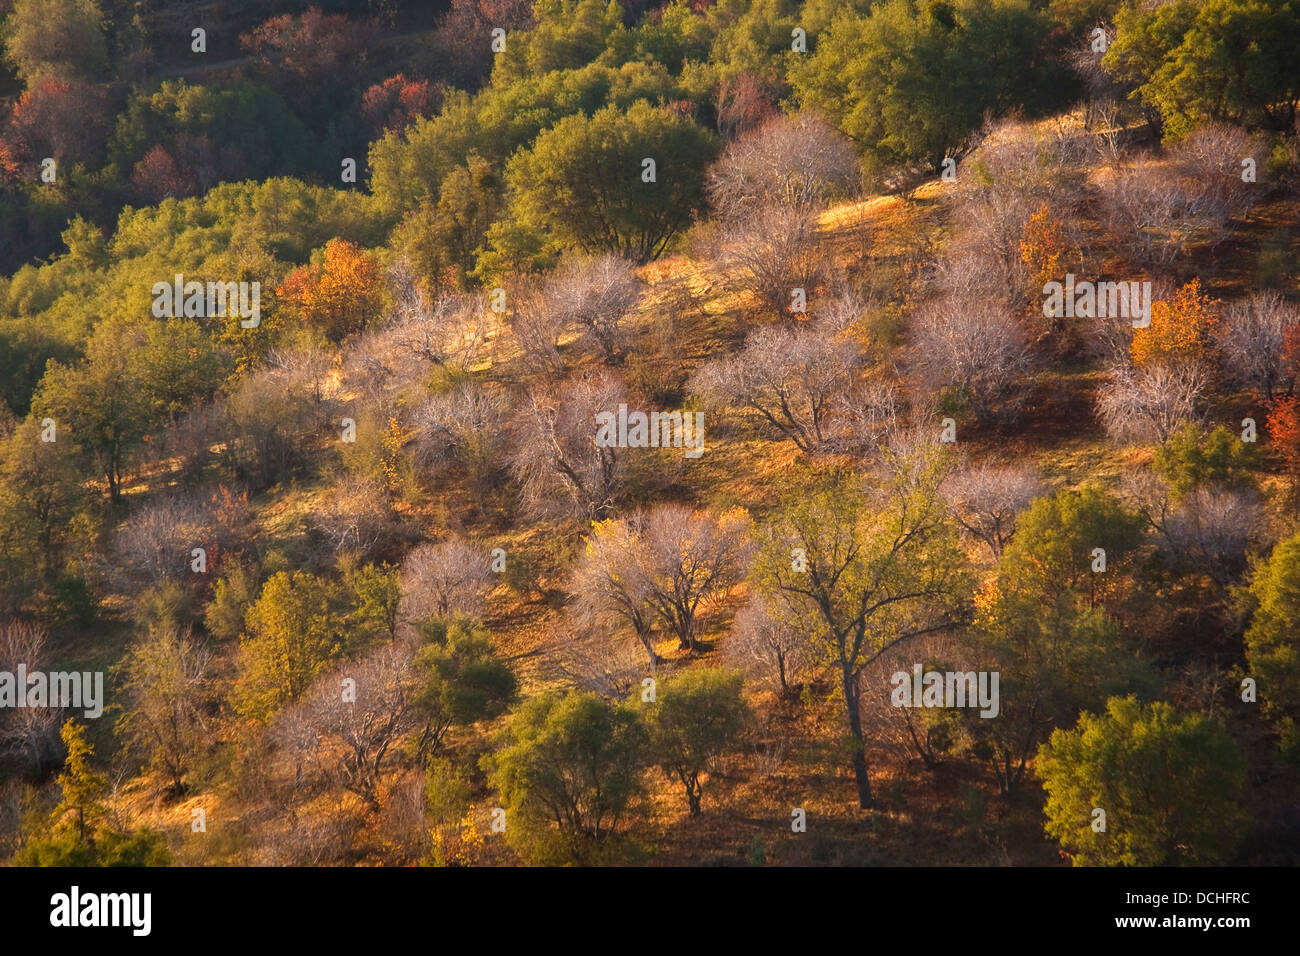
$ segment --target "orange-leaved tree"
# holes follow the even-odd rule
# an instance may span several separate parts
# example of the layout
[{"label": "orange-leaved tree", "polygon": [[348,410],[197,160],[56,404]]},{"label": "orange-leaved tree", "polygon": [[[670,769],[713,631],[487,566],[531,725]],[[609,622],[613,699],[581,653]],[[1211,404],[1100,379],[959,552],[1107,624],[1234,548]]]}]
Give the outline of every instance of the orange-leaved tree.
[{"label": "orange-leaved tree", "polygon": [[1060,223],[1052,217],[1047,203],[1043,202],[1025,225],[1024,236],[1020,243],[1020,255],[1030,272],[1030,296],[1035,297],[1047,282],[1061,278],[1061,263],[1067,248]]},{"label": "orange-leaved tree", "polygon": [[1201,292],[1199,279],[1193,279],[1178,290],[1173,297],[1152,303],[1150,326],[1135,330],[1131,345],[1131,355],[1135,366],[1144,367],[1162,363],[1210,362],[1213,352],[1213,337],[1220,318],[1221,302]]},{"label": "orange-leaved tree", "polygon": [[1278,453],[1283,459],[1287,471],[1292,477],[1300,476],[1300,397],[1288,396],[1276,401],[1271,408],[1267,420],[1268,432]]},{"label": "orange-leaved tree", "polygon": [[334,238],[325,245],[321,262],[293,270],[282,281],[276,292],[279,301],[294,310],[303,324],[321,329],[331,341],[336,342],[362,330],[380,314],[383,308],[384,288],[379,263],[371,254],[350,241]]}]

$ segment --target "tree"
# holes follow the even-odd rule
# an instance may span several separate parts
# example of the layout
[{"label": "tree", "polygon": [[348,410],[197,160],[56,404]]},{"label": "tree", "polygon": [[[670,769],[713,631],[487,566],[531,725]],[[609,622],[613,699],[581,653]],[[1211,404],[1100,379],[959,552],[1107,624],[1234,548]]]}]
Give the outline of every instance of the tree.
[{"label": "tree", "polygon": [[371,86],[361,95],[361,112],[376,139],[388,132],[402,129],[417,119],[433,115],[440,90],[434,89],[427,80],[410,79],[403,73],[399,73],[378,84]]},{"label": "tree", "polygon": [[601,629],[613,621],[630,626],[648,654],[652,668],[661,661],[651,638],[656,623],[677,636],[680,650],[697,650],[697,618],[701,603],[722,593],[743,574],[748,557],[748,515],[738,508],[716,516],[669,503],[624,519],[595,522],[570,586],[575,614],[587,629]]},{"label": "tree", "polygon": [[116,322],[106,321],[98,325],[87,347],[85,360],[76,366],[66,366],[51,359],[33,402],[34,419],[53,418],[72,442],[89,458],[105,480],[110,500],[115,504],[120,501],[129,452],[155,424],[144,396],[138,386],[138,356],[135,350],[143,338],[143,328],[129,329]]},{"label": "tree", "polygon": [[774,671],[776,688],[783,697],[793,694],[799,687],[799,680],[808,665],[809,649],[809,636],[774,615],[762,599],[754,595],[737,613],[731,634],[723,650],[730,658],[751,668],[757,663],[765,681],[770,682]]},{"label": "tree", "polygon": [[1023,379],[1034,363],[1024,331],[1014,316],[996,302],[982,301],[972,303],[955,298],[946,298],[922,308],[918,314],[915,336],[919,364],[928,385],[933,389],[950,389],[969,406],[977,421],[985,422],[1014,415],[1024,399]]},{"label": "tree", "polygon": [[655,759],[665,774],[676,777],[684,785],[690,816],[700,816],[703,787],[702,776],[713,771],[719,758],[735,748],[752,715],[742,695],[743,675],[714,669],[695,669],[686,671],[664,682],[655,695],[657,700],[649,714],[651,748]]},{"label": "tree", "polygon": [[1239,434],[1223,425],[1209,431],[1193,423],[1186,423],[1178,428],[1153,454],[1152,468],[1168,485],[1176,501],[1197,488],[1212,486],[1237,490],[1257,488],[1257,475],[1262,466],[1261,454],[1256,444],[1242,441]]},{"label": "tree", "polygon": [[1216,327],[1216,345],[1223,358],[1224,369],[1238,384],[1260,394],[1271,404],[1279,391],[1289,396],[1294,390],[1298,366],[1286,349],[1290,341],[1300,342],[1294,330],[1300,328],[1300,313],[1274,291],[1255,291],[1245,298],[1231,303],[1227,306],[1221,323]]},{"label": "tree", "polygon": [[399,643],[391,643],[318,679],[300,702],[278,718],[279,726],[300,725],[283,736],[297,743],[299,757],[318,755],[327,761],[330,775],[344,788],[362,798],[373,812],[380,808],[379,791],[385,760],[402,738],[416,726],[415,714],[418,685],[409,649]]},{"label": "tree", "polygon": [[[1099,865],[1153,866],[1217,864],[1230,859],[1247,821],[1240,801],[1245,783],[1245,762],[1233,740],[1220,725],[1199,715],[1183,715],[1164,702],[1141,705],[1133,696],[1107,700],[1105,714],[1082,713],[1074,730],[1058,729],[1039,751],[1036,767],[1047,792],[1045,831],[1059,842],[1076,866]],[[1094,808],[1106,811],[1106,831],[1093,830]]]},{"label": "tree", "polygon": [[533,514],[559,510],[594,520],[606,516],[623,490],[625,449],[597,443],[596,414],[603,412],[616,414],[618,405],[627,399],[622,380],[605,371],[568,380],[555,391],[532,390],[524,399],[512,425],[511,471],[520,486],[523,503]]},{"label": "tree", "polygon": [[861,478],[841,473],[814,485],[798,482],[798,493],[788,493],[777,519],[765,529],[753,574],[755,587],[782,620],[810,635],[809,648],[816,664],[834,667],[844,706],[859,807],[865,809],[873,804],[861,718],[861,680],[863,671],[878,655],[916,636],[952,627],[961,615],[959,595],[966,589],[964,565],[937,491],[946,466],[935,448],[920,447],[887,453],[885,470],[873,492],[866,489]]},{"label": "tree", "polygon": [[1210,365],[1213,360],[1213,338],[1219,326],[1219,301],[1200,292],[1200,279],[1194,279],[1177,291],[1172,298],[1153,302],[1149,326],[1135,329],[1131,346],[1132,363],[1139,368],[1161,363]]},{"label": "tree", "polygon": [[409,553],[403,565],[400,620],[415,625],[430,618],[449,618],[458,616],[479,617],[484,611],[487,597],[498,581],[489,566],[489,557],[485,549],[459,536],[452,536],[436,543],[428,542],[420,544]]},{"label": "tree", "polygon": [[163,774],[168,782],[167,793],[178,797],[187,790],[185,780],[196,756],[204,750],[209,741],[208,725],[211,707],[215,702],[210,652],[199,644],[190,633],[171,628],[162,628],[146,634],[129,647],[120,667],[127,704],[115,729],[129,744],[141,748],[154,768]]},{"label": "tree", "polygon": [[[59,709],[52,707],[5,707],[0,714],[0,754],[17,758],[30,772],[39,773],[52,763],[57,764],[59,752]],[[50,662],[47,633],[45,627],[9,618],[0,623],[0,670],[15,675],[19,666],[25,666],[28,673],[44,671]],[[25,694],[27,688],[19,686],[16,693]]]},{"label": "tree", "polygon": [[4,22],[5,51],[7,60],[31,89],[41,78],[95,78],[107,66],[108,58],[103,28],[104,17],[97,0],[15,0],[10,14]]},{"label": "tree", "polygon": [[463,163],[452,168],[441,180],[436,203],[426,200],[405,215],[393,233],[391,244],[411,260],[415,267],[439,289],[447,287],[466,289],[471,283],[471,276],[486,244],[489,228],[501,215],[504,186],[499,168],[471,149]]},{"label": "tree", "polygon": [[93,756],[93,748],[85,738],[85,726],[69,718],[63,725],[61,736],[67,752],[64,768],[56,780],[62,796],[51,816],[54,821],[63,821],[70,813],[75,814],[78,839],[84,844],[106,811],[103,801],[108,784],[107,777],[93,770],[90,762]]},{"label": "tree", "polygon": [[573,599],[571,610],[581,629],[591,632],[604,632],[619,626],[629,627],[647,654],[652,668],[663,661],[654,646],[653,633],[657,612],[651,602],[649,582],[639,566],[639,517],[631,521],[615,519],[594,522],[572,575],[569,591]]},{"label": "tree", "polygon": [[955,518],[966,532],[989,548],[992,558],[997,560],[1015,533],[1017,518],[1044,489],[1043,484],[1032,470],[1023,466],[983,464],[964,468],[952,474],[944,483],[941,489]]},{"label": "tree", "polygon": [[751,215],[733,224],[720,250],[717,269],[732,279],[740,289],[749,293],[766,312],[777,317],[786,318],[797,314],[792,311],[796,290],[802,290],[805,300],[812,298],[826,270],[826,250],[820,239],[816,217],[803,207],[769,203],[754,210]]},{"label": "tree", "polygon": [[1300,85],[1295,76],[1293,54],[1300,41],[1300,13],[1286,0],[1208,0],[1204,3],[1181,1],[1154,7],[1126,4],[1116,16],[1117,38],[1103,60],[1109,69],[1137,86],[1133,95],[1161,113],[1167,138],[1179,138],[1210,119],[1283,131],[1292,130],[1300,100]]},{"label": "tree", "polygon": [[112,112],[106,90],[86,82],[46,76],[28,87],[15,104],[1,141],[13,159],[23,163],[34,180],[40,162],[47,157],[54,157],[61,168],[71,170],[77,163],[92,168],[102,163]]},{"label": "tree", "polygon": [[15,544],[21,543],[30,556],[34,553],[36,574],[47,580],[62,570],[62,558],[70,536],[70,524],[82,498],[81,477],[72,456],[69,442],[52,442],[42,441],[40,420],[30,416],[8,436],[0,440],[0,539],[12,538]]},{"label": "tree", "polygon": [[[1047,38],[1047,20],[1023,0],[1003,0],[990,4],[970,2],[919,4],[904,0],[874,4],[867,14],[839,16],[818,40],[815,51],[792,66],[789,73],[801,106],[823,112],[863,151],[871,172],[892,166],[921,164],[935,170],[978,127],[986,111],[1003,112],[1016,105],[1034,108],[1050,98],[1053,78],[1040,52]],[[980,63],[978,75],[971,74],[971,63]],[[960,76],[964,81],[955,85],[948,78]]]},{"label": "tree", "polygon": [[1221,224],[1224,216],[1210,185],[1174,167],[1149,159],[1118,171],[1099,185],[1108,226],[1138,263],[1150,270],[1165,269],[1180,259],[1194,240],[1207,235],[1213,238],[1216,221]]},{"label": "tree", "polygon": [[1300,704],[1300,648],[1295,625],[1300,616],[1300,535],[1294,535],[1277,544],[1268,558],[1256,566],[1243,601],[1243,608],[1251,612],[1250,624],[1245,633],[1246,658],[1251,672],[1258,680],[1260,697],[1269,712],[1283,716],[1294,712]]},{"label": "tree", "polygon": [[778,115],[730,143],[709,171],[705,189],[714,213],[732,222],[745,219],[767,204],[782,204],[809,211],[852,192],[858,184],[859,162],[851,142],[817,115],[805,113],[792,116]]},{"label": "tree", "polygon": [[[522,150],[509,161],[506,173],[511,199],[511,218],[547,237],[552,244],[576,247],[589,254],[612,252],[642,263],[660,256],[702,203],[702,170],[716,150],[713,136],[690,120],[669,109],[638,101],[625,112],[611,105],[590,115],[570,114],[538,136],[530,149]],[[647,181],[648,169],[643,160],[654,160],[654,178]]]},{"label": "tree", "polygon": [[548,284],[546,296],[557,308],[565,325],[577,329],[581,344],[608,364],[619,364],[628,343],[625,321],[632,312],[640,295],[641,285],[631,261],[607,254],[586,261],[573,261],[563,266]]},{"label": "tree", "polygon": [[1112,369],[1107,383],[1097,395],[1096,404],[1098,413],[1108,433],[1119,440],[1164,442],[1181,425],[1197,417],[1201,396],[1209,384],[1209,373],[1203,366],[1193,363],[1157,363],[1149,366],[1136,367],[1130,364],[1119,364]]},{"label": "tree", "polygon": [[863,363],[859,348],[847,339],[833,335],[830,329],[813,324],[798,328],[766,327],[750,334],[741,350],[729,357],[716,360],[699,369],[691,388],[713,403],[751,409],[804,452],[824,451],[834,436],[830,426],[837,402],[850,386],[855,370]]},{"label": "tree", "polygon": [[330,585],[323,580],[303,571],[280,571],[267,580],[258,599],[246,613],[246,632],[240,636],[240,676],[233,693],[234,706],[240,715],[265,723],[281,708],[301,695],[344,647],[345,636],[338,616],[332,607]]},{"label": "tree", "polygon": [[285,306],[295,310],[300,321],[309,327],[318,328],[333,342],[338,342],[350,335],[363,330],[380,315],[383,304],[383,280],[378,263],[371,255],[355,244],[343,239],[333,239],[326,243],[320,264],[299,268],[288,274],[275,292]]},{"label": "tree", "polygon": [[451,84],[458,88],[472,90],[478,87],[491,70],[494,56],[491,46],[491,29],[496,28],[505,29],[510,37],[533,25],[533,4],[525,0],[453,0],[439,21],[433,39],[434,48],[441,54],[440,62]]},{"label": "tree", "polygon": [[1273,403],[1267,418],[1267,428],[1272,440],[1283,460],[1288,474],[1293,478],[1300,475],[1300,397],[1292,396],[1282,398]]},{"label": "tree", "polygon": [[[1143,516],[1126,509],[1120,500],[1093,482],[1076,489],[1068,489],[1035,499],[1018,520],[1015,540],[1004,552],[1002,566],[1008,590],[1049,604],[1064,592],[1075,592],[1088,607],[1097,606],[1120,592],[1121,573],[1133,563],[1142,544]],[[1096,547],[1105,550],[1105,573],[1094,571]]]},{"label": "tree", "polygon": [[508,663],[499,656],[488,631],[464,617],[427,623],[420,629],[429,642],[417,651],[415,663],[418,685],[414,699],[415,715],[422,726],[418,740],[419,752],[424,755],[437,755],[446,734],[452,726],[466,726],[480,721],[494,719],[505,712],[517,696],[518,682]]},{"label": "tree", "polygon": [[485,496],[499,487],[498,476],[506,456],[505,432],[508,410],[507,399],[488,384],[472,380],[455,385],[451,390],[433,394],[416,410],[417,454],[421,463],[437,469],[449,461],[455,461],[462,467],[479,507],[483,508]]},{"label": "tree", "polygon": [[536,858],[584,862],[615,835],[633,800],[642,793],[641,773],[647,759],[647,732],[630,705],[610,702],[593,693],[548,691],[528,699],[513,713],[496,752],[486,758],[491,784],[499,791],[512,822],[506,838]]},{"label": "tree", "polygon": [[745,574],[750,554],[749,515],[743,508],[730,509],[716,516],[679,505],[664,504],[646,513],[641,540],[642,554],[640,571],[646,578],[648,599],[663,624],[678,638],[679,648],[693,652],[697,649],[697,618],[702,602],[722,594]]},{"label": "tree", "polygon": [[348,89],[343,77],[365,62],[377,38],[372,23],[356,21],[341,15],[323,13],[312,6],[300,15],[284,14],[267,20],[240,38],[240,47],[248,52],[256,73],[281,94],[299,114],[322,115],[332,109],[338,114],[354,103],[355,92]]}]

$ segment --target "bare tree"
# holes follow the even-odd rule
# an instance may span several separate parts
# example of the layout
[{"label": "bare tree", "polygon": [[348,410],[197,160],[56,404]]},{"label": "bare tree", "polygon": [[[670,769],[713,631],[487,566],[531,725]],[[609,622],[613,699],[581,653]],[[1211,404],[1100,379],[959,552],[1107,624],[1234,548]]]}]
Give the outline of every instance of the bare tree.
[{"label": "bare tree", "polygon": [[1223,357],[1225,370],[1240,385],[1260,392],[1271,403],[1278,389],[1289,395],[1294,389],[1297,369],[1290,367],[1284,356],[1284,347],[1288,331],[1300,324],[1300,311],[1274,291],[1257,291],[1230,304],[1217,328],[1217,345]]},{"label": "bare tree", "polygon": [[953,388],[967,401],[979,421],[1014,416],[1024,400],[1023,377],[1035,365],[1024,331],[1017,319],[998,303],[982,299],[972,300],[945,298],[927,304],[917,312],[914,336],[917,347],[917,362],[928,385],[934,389]]},{"label": "bare tree", "polygon": [[678,638],[680,648],[694,652],[697,648],[698,615],[703,602],[721,595],[745,574],[752,551],[748,514],[738,509],[715,515],[674,504],[657,506],[646,515],[641,540],[642,549],[641,568],[648,582],[649,600],[663,625]]},{"label": "bare tree", "polygon": [[588,260],[567,263],[560,269],[547,285],[546,296],[565,326],[576,328],[580,337],[578,342],[602,358],[607,364],[617,364],[622,358],[626,345],[625,320],[634,308],[641,292],[641,285],[632,262],[612,254],[607,254]]},{"label": "bare tree", "polygon": [[1206,574],[1225,593],[1230,585],[1238,580],[1247,567],[1247,554],[1263,514],[1259,496],[1253,492],[1211,487],[1191,491],[1158,530],[1168,557],[1176,566]]},{"label": "bare tree", "polygon": [[1210,231],[1220,215],[1213,197],[1203,192],[1203,185],[1168,165],[1149,160],[1132,167],[1116,171],[1099,183],[1109,228],[1126,243],[1135,258],[1147,268],[1166,267],[1181,257],[1194,238]]},{"label": "bare tree", "polygon": [[510,432],[514,450],[509,467],[520,485],[524,506],[534,514],[559,510],[591,519],[601,518],[612,508],[622,488],[624,449],[598,443],[597,412],[616,414],[618,405],[626,401],[626,391],[621,379],[608,372],[602,371],[567,381],[554,391],[537,389],[529,393],[518,410]]},{"label": "bare tree", "polygon": [[116,568],[118,575],[127,579],[141,579],[155,585],[166,579],[179,577],[190,572],[192,548],[216,549],[210,535],[214,519],[198,495],[193,493],[176,493],[148,502],[123,522],[115,537],[115,549],[119,562]]},{"label": "bare tree", "polygon": [[328,775],[344,788],[364,799],[371,809],[379,810],[379,788],[385,761],[401,738],[415,730],[414,701],[418,687],[409,647],[395,641],[320,679],[294,708],[299,713],[290,719],[302,719],[312,732],[298,737],[299,744],[319,748],[329,755],[322,760]]},{"label": "bare tree", "polygon": [[767,204],[733,226],[722,247],[717,268],[720,273],[730,277],[740,289],[751,294],[766,311],[778,317],[791,315],[797,290],[801,290],[805,301],[812,298],[825,269],[826,257],[821,242],[815,217],[803,207]]},{"label": "bare tree", "polygon": [[724,649],[727,657],[752,673],[756,672],[764,680],[775,685],[780,694],[788,697],[798,686],[801,678],[809,664],[809,638],[804,632],[778,617],[773,616],[765,602],[755,594],[742,608],[736,616],[729,639]]},{"label": "bare tree", "polygon": [[408,554],[402,568],[402,596],[398,615],[405,624],[416,624],[429,617],[465,616],[472,618],[480,618],[485,610],[487,597],[497,581],[490,568],[489,555],[485,549],[461,537],[450,537],[437,543],[427,542],[416,547]]},{"label": "bare tree", "polygon": [[411,536],[409,527],[392,505],[387,487],[381,479],[350,471],[340,474],[318,499],[310,514],[309,526],[318,540],[323,541],[333,559],[346,554],[368,558],[394,549]]},{"label": "bare tree", "polygon": [[593,691],[611,699],[625,699],[648,676],[639,642],[629,637],[602,633],[580,636],[564,632],[551,641],[547,653],[559,675],[582,689]]},{"label": "bare tree", "polygon": [[1015,531],[1016,518],[1034,499],[1044,493],[1044,486],[1035,473],[1026,466],[983,464],[964,468],[951,474],[943,483],[941,490],[954,517],[966,532],[987,546],[993,558],[999,557]]},{"label": "bare tree", "polygon": [[[0,754],[12,756],[35,773],[59,759],[61,752],[60,728],[62,721],[62,710],[57,707],[5,707],[0,710]],[[15,675],[20,664],[28,672],[44,671],[49,661],[48,639],[44,627],[10,618],[0,622],[0,670]],[[18,687],[17,693],[26,694],[27,687]]]},{"label": "bare tree", "polygon": [[560,303],[552,299],[548,285],[537,280],[520,278],[513,284],[511,300],[510,332],[523,354],[527,371],[532,376],[555,380],[562,377],[566,368],[566,360],[559,347],[568,327],[568,316]]},{"label": "bare tree", "polygon": [[460,464],[481,507],[485,493],[493,487],[497,471],[504,463],[509,404],[504,395],[491,385],[470,380],[459,383],[449,390],[432,394],[415,412],[417,460],[426,467],[437,470],[450,460]]},{"label": "bare tree", "polygon": [[1146,519],[1155,532],[1160,556],[1169,568],[1179,574],[1205,574],[1224,598],[1246,569],[1248,550],[1256,541],[1263,510],[1258,492],[1250,488],[1235,488],[1213,483],[1194,488],[1180,498],[1175,497],[1167,482],[1146,469],[1127,474],[1124,481],[1126,496]]},{"label": "bare tree", "polygon": [[1103,424],[1110,436],[1123,441],[1164,441],[1179,424],[1197,417],[1199,399],[1208,384],[1208,372],[1198,363],[1156,363],[1139,367],[1129,364],[1122,364],[1112,369],[1108,382],[1097,395],[1097,407]]},{"label": "bare tree", "polygon": [[653,634],[657,612],[651,600],[649,579],[640,566],[640,548],[641,516],[635,515],[629,520],[613,520],[597,525],[587,539],[583,552],[574,568],[568,589],[573,599],[571,610],[580,635],[603,634],[621,627],[629,628],[646,653],[652,669],[663,660],[654,648]]},{"label": "bare tree", "polygon": [[691,388],[716,405],[748,408],[758,413],[780,433],[806,452],[823,450],[832,436],[830,415],[851,384],[855,373],[862,363],[861,353],[851,341],[829,335],[817,324],[801,328],[766,327],[750,334],[739,353],[707,364],[696,375]]},{"label": "bare tree", "polygon": [[732,223],[752,216],[763,206],[775,203],[809,210],[852,193],[860,183],[860,167],[856,150],[846,137],[815,114],[805,113],[794,115],[779,115],[733,141],[707,173],[706,194],[716,214]]},{"label": "bare tree", "polygon": [[1241,128],[1223,122],[1211,122],[1200,126],[1174,147],[1173,154],[1182,171],[1200,191],[1198,205],[1214,245],[1218,245],[1228,233],[1225,227],[1229,220],[1242,216],[1257,198],[1259,186],[1242,180],[1242,160],[1260,156],[1265,147]]},{"label": "bare tree", "polygon": [[461,372],[467,371],[480,357],[488,332],[486,297],[480,293],[441,297],[430,303],[421,285],[414,280],[408,266],[399,261],[390,275],[395,301],[389,324],[377,336],[400,363],[414,363],[413,374],[431,367],[445,367]]}]

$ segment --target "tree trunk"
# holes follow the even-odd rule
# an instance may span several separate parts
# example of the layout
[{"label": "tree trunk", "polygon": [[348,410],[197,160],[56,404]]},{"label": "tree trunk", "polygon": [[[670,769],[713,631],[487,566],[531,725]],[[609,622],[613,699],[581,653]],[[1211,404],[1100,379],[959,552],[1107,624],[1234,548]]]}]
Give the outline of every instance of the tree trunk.
[{"label": "tree trunk", "polygon": [[854,750],[852,760],[858,795],[860,809],[870,809],[873,805],[865,748],[861,727],[860,702],[860,692],[856,675],[846,668],[843,675],[843,690],[846,703],[849,728],[854,742]]}]

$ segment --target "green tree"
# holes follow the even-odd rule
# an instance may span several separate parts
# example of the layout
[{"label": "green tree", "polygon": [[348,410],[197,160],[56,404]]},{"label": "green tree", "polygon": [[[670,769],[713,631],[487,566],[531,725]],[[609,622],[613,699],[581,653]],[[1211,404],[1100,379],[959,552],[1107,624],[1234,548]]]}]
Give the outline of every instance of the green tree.
[{"label": "green tree", "polygon": [[510,667],[497,653],[489,632],[464,618],[449,622],[434,619],[420,627],[429,642],[417,652],[415,662],[421,685],[415,697],[415,707],[424,724],[418,744],[421,753],[429,755],[437,753],[448,730],[453,726],[462,726],[500,716],[516,698],[518,683]]},{"label": "green tree", "polygon": [[1036,499],[1017,520],[1017,537],[1005,553],[1002,568],[1004,586],[1049,607],[1064,593],[1092,608],[1121,593],[1124,570],[1132,565],[1143,539],[1143,516],[1126,509],[1115,497],[1093,483]]},{"label": "green tree", "polygon": [[491,772],[490,781],[505,802],[511,822],[507,839],[537,860],[567,859],[579,864],[614,837],[633,800],[643,792],[642,773],[647,757],[647,733],[636,712],[626,704],[610,702],[593,693],[548,691],[525,701],[512,715],[498,751],[484,759]]},{"label": "green tree", "polygon": [[[1083,713],[1074,730],[1058,729],[1038,753],[1036,769],[1047,791],[1045,832],[1059,841],[1075,865],[1150,866],[1219,864],[1230,859],[1247,821],[1240,802],[1245,780],[1245,762],[1233,740],[1220,725],[1199,715],[1183,715],[1162,701],[1143,706],[1133,697],[1109,699],[1105,714]],[[1095,809],[1105,810],[1105,831],[1094,831]]]},{"label": "green tree", "polygon": [[947,629],[964,616],[963,595],[969,593],[966,565],[937,489],[950,465],[938,449],[919,446],[911,453],[887,452],[885,470],[870,492],[860,476],[838,474],[824,480],[793,480],[780,513],[765,532],[752,575],[757,591],[768,601],[775,619],[810,636],[809,650],[816,664],[833,667],[844,706],[859,806],[867,809],[873,804],[861,715],[861,681],[863,670],[884,652],[920,635]]},{"label": "green tree", "polygon": [[41,78],[52,76],[60,78],[95,78],[108,65],[107,47],[103,31],[103,14],[97,0],[14,0],[12,11],[3,24],[6,58],[30,89]]},{"label": "green tree", "polygon": [[156,422],[138,380],[138,348],[144,329],[124,323],[101,321],[87,347],[85,360],[72,367],[51,360],[33,401],[33,417],[55,419],[58,442],[70,440],[87,456],[105,480],[111,502],[117,503],[121,498],[124,473],[130,452]]},{"label": "green tree", "polygon": [[1166,138],[1179,139],[1209,119],[1247,126],[1260,126],[1281,132],[1292,129],[1300,106],[1300,80],[1294,66],[1295,49],[1300,48],[1300,8],[1291,0],[1181,0],[1155,6],[1130,2],[1116,15],[1117,36],[1102,62],[1113,75],[1135,88],[1133,96],[1160,112]]},{"label": "green tree", "polygon": [[1230,489],[1249,489],[1257,486],[1256,476],[1263,464],[1256,444],[1242,441],[1238,434],[1224,425],[1207,432],[1195,422],[1187,422],[1180,426],[1153,454],[1153,469],[1168,485],[1175,500],[1180,500],[1196,488],[1208,486]]},{"label": "green tree", "polygon": [[684,672],[662,683],[656,691],[656,701],[648,712],[653,758],[665,773],[678,779],[684,786],[691,817],[700,815],[703,789],[702,776],[712,771],[719,757],[734,750],[752,715],[742,693],[743,675],[714,669],[693,669]]},{"label": "green tree", "polygon": [[80,476],[71,455],[70,442],[55,441],[43,441],[41,421],[30,416],[6,438],[0,440],[0,552],[22,549],[23,563],[30,566],[34,555],[37,575],[45,581],[62,569],[62,558],[70,533],[69,527],[82,497]]},{"label": "green tree", "polygon": [[1300,533],[1277,543],[1269,557],[1256,566],[1250,583],[1242,596],[1243,609],[1251,613],[1250,624],[1244,635],[1246,658],[1252,675],[1257,679],[1260,696],[1267,711],[1279,715],[1293,714],[1300,706],[1300,635],[1296,625],[1300,618]]},{"label": "green tree", "polygon": [[341,652],[345,643],[345,632],[339,616],[332,605],[332,592],[328,582],[305,571],[281,572],[267,580],[256,603],[250,607],[245,618],[247,630],[240,638],[239,666],[240,676],[233,693],[234,706],[240,715],[265,723],[284,705],[300,696],[312,682]]},{"label": "green tree", "polygon": [[[625,112],[611,105],[589,116],[579,114],[568,116],[538,137],[532,147],[513,156],[506,169],[512,219],[547,238],[556,247],[575,246],[591,254],[609,251],[643,262],[656,258],[688,223],[693,211],[703,207],[703,172],[716,153],[716,138],[680,113],[639,100]],[[650,175],[644,160],[654,160],[654,181],[645,181]]]},{"label": "green tree", "polygon": [[863,150],[869,169],[921,163],[937,169],[981,123],[986,112],[1003,113],[1020,106],[1033,110],[1049,104],[1049,98],[1061,87],[1041,51],[1048,38],[1048,21],[1025,0],[962,0],[923,3],[912,0],[886,0],[862,16],[846,13],[836,18],[812,55],[795,60],[789,71],[796,95],[802,106],[822,111]]},{"label": "green tree", "polygon": [[62,727],[61,736],[67,751],[64,767],[56,780],[61,792],[61,800],[52,813],[52,822],[61,822],[70,814],[75,814],[77,837],[84,844],[106,811],[103,801],[108,785],[107,777],[92,769],[93,748],[85,737],[85,726],[70,719]]}]

